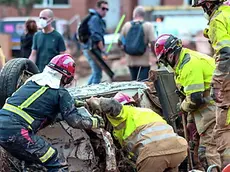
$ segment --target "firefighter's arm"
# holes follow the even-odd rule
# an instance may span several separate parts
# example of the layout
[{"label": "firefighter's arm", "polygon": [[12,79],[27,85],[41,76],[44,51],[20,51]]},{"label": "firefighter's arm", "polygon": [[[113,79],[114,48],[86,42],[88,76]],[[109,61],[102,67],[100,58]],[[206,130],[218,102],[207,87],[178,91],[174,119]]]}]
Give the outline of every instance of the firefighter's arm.
[{"label": "firefighter's arm", "polygon": [[210,41],[215,52],[216,64],[216,68],[213,74],[213,78],[211,86],[215,89],[220,89],[223,82],[226,76],[228,75],[230,67],[230,36],[227,30],[228,26],[230,22],[226,20],[224,16],[221,14],[210,22],[210,26],[208,34]]},{"label": "firefighter's arm", "polygon": [[97,113],[101,113],[108,114],[112,116],[116,116],[119,115],[122,109],[122,105],[114,99],[112,98],[104,98],[102,97],[100,98],[93,97],[89,99],[88,98],[87,103],[93,112]]},{"label": "firefighter's arm", "polygon": [[199,63],[197,64],[192,64],[197,66],[194,69],[193,66],[184,66],[183,70],[181,72],[180,79],[177,80],[177,82],[184,87],[185,98],[181,104],[180,109],[186,112],[190,112],[194,111],[204,104],[203,92],[205,91],[204,81],[202,68]]},{"label": "firefighter's arm", "polygon": [[182,108],[180,109],[186,112],[191,112],[196,110],[202,105],[206,102],[205,101],[203,97],[203,92],[197,92],[193,93],[189,95],[186,96],[186,97],[181,104],[180,108]]},{"label": "firefighter's arm", "polygon": [[59,105],[63,120],[65,120],[71,127],[81,129],[90,129],[104,127],[104,123],[103,119],[99,116],[95,115],[91,115],[89,111],[85,108],[84,107],[76,108],[74,99],[72,98],[68,92],[68,91],[63,89],[63,90],[60,91],[60,94]]}]

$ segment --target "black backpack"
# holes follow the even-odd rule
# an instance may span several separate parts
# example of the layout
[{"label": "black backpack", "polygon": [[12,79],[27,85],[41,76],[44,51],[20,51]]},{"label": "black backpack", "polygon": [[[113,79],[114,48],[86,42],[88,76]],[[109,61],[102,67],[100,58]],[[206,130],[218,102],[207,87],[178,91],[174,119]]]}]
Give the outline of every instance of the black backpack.
[{"label": "black backpack", "polygon": [[88,42],[90,35],[89,26],[88,28],[88,23],[90,19],[94,14],[93,13],[89,13],[82,21],[78,29],[78,37],[80,42],[85,44],[86,43]]},{"label": "black backpack", "polygon": [[127,54],[135,56],[139,56],[143,55],[146,51],[147,45],[144,40],[145,36],[143,26],[143,22],[133,22],[132,20],[131,25],[132,25],[125,38],[125,43],[124,50]]}]

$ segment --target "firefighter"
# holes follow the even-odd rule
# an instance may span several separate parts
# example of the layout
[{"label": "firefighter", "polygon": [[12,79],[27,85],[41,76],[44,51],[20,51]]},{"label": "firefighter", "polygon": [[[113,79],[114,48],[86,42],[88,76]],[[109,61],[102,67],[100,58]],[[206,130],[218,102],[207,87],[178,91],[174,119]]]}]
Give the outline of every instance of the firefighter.
[{"label": "firefighter", "polygon": [[207,170],[208,166],[214,164],[220,166],[220,157],[217,151],[216,143],[213,138],[213,130],[216,123],[215,120],[215,106],[214,102],[210,96],[210,85],[213,72],[215,68],[215,63],[214,59],[204,54],[199,53],[186,48],[183,48],[181,40],[174,36],[169,34],[162,34],[157,40],[155,44],[155,53],[159,62],[163,63],[166,67],[170,67],[174,69],[176,79],[176,83],[184,88],[184,92],[186,97],[180,105],[180,110],[188,113],[188,118],[192,119],[190,115],[192,115],[195,120],[197,130],[200,136],[200,142],[198,152],[199,158],[201,162],[203,167]]},{"label": "firefighter", "polygon": [[230,67],[230,26],[229,28],[230,22],[229,18],[230,16],[230,7],[228,6],[228,2],[224,4],[224,0],[197,0],[192,2],[194,7],[202,6],[205,15],[209,22],[209,28],[204,30],[206,31],[204,33],[206,37],[208,37],[214,51],[214,57],[216,60],[216,68],[214,72],[211,84],[211,95],[215,101],[217,106],[216,115],[215,138],[217,142],[218,153],[219,152],[221,156],[222,168],[223,168],[230,163],[230,113],[229,109],[230,105],[230,73],[229,75]]},{"label": "firefighter", "polygon": [[159,115],[150,109],[144,108],[140,108],[124,104],[131,104],[135,101],[127,95],[123,93],[119,93],[113,98],[92,98],[87,101],[90,107],[94,107],[91,109],[97,110],[105,114],[110,122],[114,129],[113,134],[125,151],[129,153],[130,158],[136,162],[137,170],[140,172],[162,172],[168,169],[173,171],[177,171],[177,168],[180,164],[187,156],[187,143],[185,139],[179,136],[174,132],[172,127],[166,123],[166,121]]},{"label": "firefighter", "polygon": [[[75,105],[75,101],[64,87],[65,85],[70,83],[73,80],[75,71],[75,64],[71,56],[67,54],[63,54],[54,57],[46,67],[42,73],[34,75],[10,97],[6,101],[4,106],[0,111],[0,145],[7,151],[17,158],[24,161],[28,164],[34,163],[43,165],[45,167],[50,171],[68,171],[67,164],[61,161],[55,148],[41,137],[35,134],[41,129],[52,123],[56,120],[60,121],[65,120],[72,128],[87,129],[97,128],[105,126],[102,117],[96,116],[84,115],[89,113],[85,108],[80,115]],[[59,119],[57,119],[57,114],[60,113]]]}]

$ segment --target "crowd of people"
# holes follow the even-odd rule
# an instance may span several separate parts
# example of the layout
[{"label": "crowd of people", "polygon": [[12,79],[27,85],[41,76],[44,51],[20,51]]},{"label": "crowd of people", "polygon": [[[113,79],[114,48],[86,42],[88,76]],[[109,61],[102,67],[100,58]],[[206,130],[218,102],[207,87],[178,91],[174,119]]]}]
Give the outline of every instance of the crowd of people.
[{"label": "crowd of people", "polygon": [[[230,30],[229,26],[230,6],[223,0],[193,0],[192,7],[202,7],[210,27],[205,30],[204,34],[209,40],[214,50],[214,56],[212,57],[183,47],[181,39],[169,34],[164,34],[155,39],[151,23],[144,21],[145,11],[140,5],[133,10],[133,20],[124,24],[119,40],[119,46],[126,54],[128,61],[128,65],[132,79],[142,81],[148,78],[148,73],[150,69],[149,58],[151,51],[155,53],[159,64],[169,68],[173,69],[177,86],[185,94],[185,99],[178,104],[178,113],[187,114],[187,128],[192,138],[198,133],[199,143],[198,155],[200,164],[199,169],[205,171],[213,164],[222,169],[230,164],[230,140],[228,136],[230,126],[229,73],[230,39]],[[39,26],[43,29],[37,33],[36,21],[30,20],[26,22],[26,33],[22,38],[23,56],[35,62],[41,72],[33,76],[8,99],[0,112],[0,145],[14,156],[27,162],[38,163],[44,166],[50,171],[68,171],[68,165],[60,160],[56,149],[41,137],[36,134],[39,130],[54,122],[58,112],[62,115],[61,120],[65,120],[71,127],[90,130],[96,128],[103,128],[105,124],[103,118],[98,115],[87,116],[80,114],[76,106],[76,102],[64,87],[73,81],[76,65],[71,55],[65,53],[66,49],[63,38],[52,26],[54,15],[51,9],[47,9],[40,12]],[[135,163],[138,172],[151,172],[178,171],[178,166],[183,162],[187,155],[188,143],[183,137],[178,136],[170,125],[158,114],[149,109],[135,107],[134,100],[127,95],[119,92],[112,98],[91,98],[86,101],[88,105],[101,113],[105,113],[114,130],[113,135]],[[101,82],[102,74],[102,69],[95,60],[95,56],[105,56],[104,36],[106,27],[103,18],[109,10],[107,0],[98,0],[95,10],[90,9],[88,15],[82,25],[79,40],[83,42],[83,53],[87,59],[92,69],[92,74],[87,84],[96,84]],[[89,113],[85,107],[84,112]],[[191,124],[196,127],[191,129]]]}]

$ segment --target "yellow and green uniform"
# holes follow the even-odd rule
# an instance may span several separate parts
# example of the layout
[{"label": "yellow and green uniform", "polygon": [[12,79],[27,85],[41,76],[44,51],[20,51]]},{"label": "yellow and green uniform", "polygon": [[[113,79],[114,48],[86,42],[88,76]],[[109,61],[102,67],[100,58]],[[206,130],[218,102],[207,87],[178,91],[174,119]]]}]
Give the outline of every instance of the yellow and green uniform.
[{"label": "yellow and green uniform", "polygon": [[212,77],[213,72],[215,68],[215,61],[213,58],[201,53],[197,52],[184,48],[180,52],[178,64],[176,65],[175,70],[176,84],[183,86],[186,97],[183,101],[181,105],[181,109],[186,112],[188,112],[188,118],[194,118],[197,130],[200,136],[199,152],[203,153],[207,160],[203,166],[205,169],[209,165],[215,164],[220,166],[220,158],[217,152],[216,142],[212,139],[213,133],[213,129],[215,125],[215,107],[214,102],[210,96],[210,85]]},{"label": "yellow and green uniform", "polygon": [[226,5],[221,5],[218,9],[214,11],[210,18],[209,25],[208,36],[211,44],[214,50],[214,57],[216,61],[216,68],[213,74],[212,82],[211,84],[214,89],[220,90],[219,99],[220,97],[222,102],[215,104],[217,105],[216,118],[216,130],[215,137],[217,141],[218,152],[221,154],[222,162],[222,167],[223,167],[230,163],[230,139],[228,136],[230,133],[230,113],[229,109],[230,105],[230,73],[229,75],[230,67],[230,22],[229,18],[230,14],[230,7]]},{"label": "yellow and green uniform", "polygon": [[[210,90],[210,85],[212,77],[213,72],[215,68],[215,60],[207,55],[184,48],[183,47],[180,53],[178,63],[175,68],[176,83],[179,85],[183,86],[186,97],[182,104],[182,109],[187,112],[191,112],[197,109],[195,105],[196,102],[192,102],[192,94],[200,92],[204,92],[208,90]],[[206,100],[211,101],[210,97],[208,95],[206,99]]]},{"label": "yellow and green uniform", "polygon": [[166,123],[166,121],[159,115],[153,111],[149,109],[145,108],[138,108],[136,107],[123,105],[119,115],[114,117],[107,115],[108,119],[111,123],[114,128],[114,134],[113,132],[114,137],[118,139],[119,143],[129,152],[137,157],[137,164],[149,157],[153,156],[157,156],[173,154],[182,152],[186,151],[187,147],[187,143],[185,139],[179,136],[174,132],[172,127]]}]

